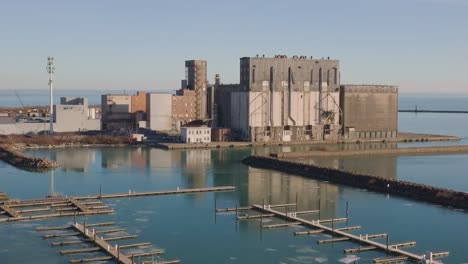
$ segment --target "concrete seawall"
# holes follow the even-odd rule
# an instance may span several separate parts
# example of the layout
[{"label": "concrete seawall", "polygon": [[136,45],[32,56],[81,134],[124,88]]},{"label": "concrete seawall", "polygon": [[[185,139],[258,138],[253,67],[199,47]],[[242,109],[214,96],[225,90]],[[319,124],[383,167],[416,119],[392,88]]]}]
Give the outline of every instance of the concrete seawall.
[{"label": "concrete seawall", "polygon": [[170,149],[182,149],[213,148],[236,148],[257,147],[280,146],[312,145],[329,144],[327,145],[338,144],[370,143],[408,142],[416,142],[439,141],[458,141],[461,139],[455,136],[439,135],[408,133],[400,132],[396,138],[370,138],[346,139],[335,141],[324,140],[310,141],[281,141],[259,142],[220,142],[198,143],[175,143],[153,142],[147,144],[149,145],[158,148],[169,150]]},{"label": "concrete seawall", "polygon": [[462,145],[458,146],[446,146],[424,147],[398,148],[379,149],[357,150],[349,150],[327,151],[318,151],[296,152],[289,152],[271,153],[270,156],[277,158],[289,158],[312,157],[342,156],[369,155],[387,155],[391,154],[408,155],[440,155],[445,154],[464,153],[468,153],[468,145]]},{"label": "concrete seawall", "polygon": [[295,162],[280,160],[273,158],[258,156],[250,156],[241,161],[248,166],[265,169],[269,169],[283,172],[302,176],[318,180],[327,181],[335,183],[378,192],[391,194],[403,197],[454,208],[468,210],[468,193],[462,192],[399,180],[360,174],[312,165]]},{"label": "concrete seawall", "polygon": [[27,170],[38,171],[49,171],[60,166],[54,161],[46,159],[40,158],[35,158],[27,156],[20,152],[15,150],[9,146],[0,146],[0,159],[6,162],[15,167]]}]

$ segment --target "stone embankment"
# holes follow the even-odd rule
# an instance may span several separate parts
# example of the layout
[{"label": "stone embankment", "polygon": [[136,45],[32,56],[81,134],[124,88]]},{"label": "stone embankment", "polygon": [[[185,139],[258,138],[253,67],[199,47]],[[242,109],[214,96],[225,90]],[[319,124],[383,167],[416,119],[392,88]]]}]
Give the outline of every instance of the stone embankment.
[{"label": "stone embankment", "polygon": [[10,146],[0,146],[0,159],[16,167],[29,170],[37,170],[41,171],[46,170],[50,170],[59,167],[59,164],[56,162],[51,160],[40,158],[35,158],[27,156],[19,151],[15,150]]},{"label": "stone embankment", "polygon": [[441,188],[394,179],[380,177],[360,174],[329,168],[321,167],[314,165],[300,163],[259,156],[251,156],[244,159],[243,163],[249,166],[265,169],[269,169],[297,175],[319,180],[325,181],[383,193],[397,195],[403,197],[455,208],[460,209],[468,210],[468,193]]},{"label": "stone embankment", "polygon": [[445,146],[423,147],[395,148],[378,149],[356,150],[321,151],[293,152],[270,153],[270,156],[277,158],[288,158],[311,157],[341,156],[369,155],[392,155],[396,154],[401,155],[442,155],[458,153],[468,153],[468,145],[461,145],[457,146]]}]

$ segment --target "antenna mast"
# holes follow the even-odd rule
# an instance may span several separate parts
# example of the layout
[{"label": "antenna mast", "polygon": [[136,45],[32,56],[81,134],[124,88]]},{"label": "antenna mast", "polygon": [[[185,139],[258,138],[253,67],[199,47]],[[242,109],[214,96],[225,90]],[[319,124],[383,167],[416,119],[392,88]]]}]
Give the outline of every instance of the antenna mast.
[{"label": "antenna mast", "polygon": [[55,72],[55,68],[54,57],[48,57],[47,60],[48,60],[47,67],[47,71],[49,75],[49,80],[50,98],[50,123],[50,129],[49,133],[50,135],[53,134],[53,76]]}]

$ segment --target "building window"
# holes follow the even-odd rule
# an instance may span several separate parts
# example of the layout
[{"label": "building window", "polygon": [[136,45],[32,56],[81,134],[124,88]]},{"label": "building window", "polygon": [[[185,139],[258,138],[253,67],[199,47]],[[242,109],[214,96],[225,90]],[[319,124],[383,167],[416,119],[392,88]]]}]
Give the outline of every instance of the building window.
[{"label": "building window", "polygon": [[333,68],[334,72],[334,84],[338,84],[338,73],[337,68]]},{"label": "building window", "polygon": [[255,83],[255,68],[253,68],[252,73],[252,83]]},{"label": "building window", "polygon": [[288,69],[289,80],[291,84],[294,84],[295,83],[294,78],[293,72],[290,66]]}]

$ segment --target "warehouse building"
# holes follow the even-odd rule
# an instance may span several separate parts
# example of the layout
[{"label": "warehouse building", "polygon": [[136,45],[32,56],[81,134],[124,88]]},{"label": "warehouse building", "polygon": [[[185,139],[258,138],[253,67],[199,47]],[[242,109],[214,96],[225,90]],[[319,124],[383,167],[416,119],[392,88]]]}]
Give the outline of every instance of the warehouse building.
[{"label": "warehouse building", "polygon": [[296,56],[289,58],[283,55],[278,55],[272,58],[258,57],[245,57],[240,59],[240,85],[216,85],[215,90],[215,101],[219,126],[230,127],[233,131],[233,136],[239,140],[264,142],[269,141],[294,141],[317,140],[329,140],[338,139],[341,130],[339,123],[341,112],[339,90],[340,86],[339,75],[339,60],[309,58],[305,56]]},{"label": "warehouse building", "polygon": [[146,119],[146,92],[142,91],[138,91],[135,95],[117,94],[106,94],[101,96],[102,127],[103,130],[135,131],[141,126],[145,127],[144,122]]},{"label": "warehouse building", "polygon": [[97,130],[101,130],[101,120],[96,118],[96,112],[95,108],[89,108],[87,98],[67,97],[61,97],[60,104],[54,106],[54,123],[55,121],[54,130],[56,132],[71,132],[80,131]]},{"label": "warehouse building", "polygon": [[345,139],[364,138],[392,138],[397,137],[398,125],[398,89],[396,86],[380,85],[341,85],[341,107],[343,110],[342,120],[343,130],[343,136]]}]

